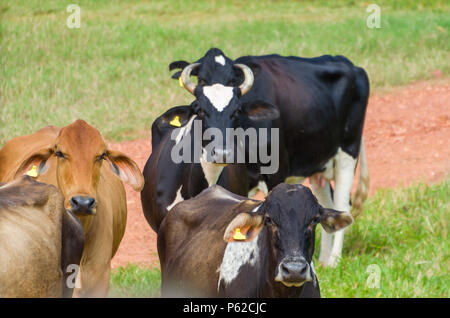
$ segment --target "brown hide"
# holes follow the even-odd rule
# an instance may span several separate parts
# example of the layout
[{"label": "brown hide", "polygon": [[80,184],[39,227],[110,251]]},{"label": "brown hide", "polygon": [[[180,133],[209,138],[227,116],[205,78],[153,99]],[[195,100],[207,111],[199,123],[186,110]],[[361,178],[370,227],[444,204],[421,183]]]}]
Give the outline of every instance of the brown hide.
[{"label": "brown hide", "polygon": [[52,127],[48,127],[30,135],[16,138],[8,142],[0,152],[0,181],[8,181],[27,172],[34,165],[38,167],[39,175],[36,180],[57,186],[63,192],[65,209],[72,209],[70,200],[75,196],[87,196],[95,199],[95,207],[90,214],[77,215],[82,223],[85,234],[85,245],[80,267],[81,287],[76,289],[75,296],[84,297],[106,297],[109,288],[110,268],[111,260],[118,248],[125,231],[127,212],[125,191],[121,181],[129,183],[135,190],[140,191],[144,182],[143,177],[135,162],[120,152],[109,149],[98,131],[80,119],[70,125],[59,129]]},{"label": "brown hide", "polygon": [[[193,199],[183,201],[175,206],[167,215],[161,225],[158,235],[158,252],[161,264],[162,286],[161,292],[163,297],[212,297],[218,297],[217,290],[217,284],[219,277],[218,269],[222,261],[222,257],[226,247],[226,243],[223,239],[225,229],[237,214],[244,212],[249,212],[262,202],[252,200],[233,194],[218,186],[211,186]],[[217,209],[211,209],[211,205],[216,205]],[[192,273],[202,273],[199,275],[192,275]],[[197,203],[202,200],[201,206]]]},{"label": "brown hide", "polygon": [[22,177],[9,183],[0,186],[0,297],[62,297],[63,275],[61,268],[61,235],[62,219],[64,212],[63,199],[60,193],[55,187],[36,182],[29,177]]}]

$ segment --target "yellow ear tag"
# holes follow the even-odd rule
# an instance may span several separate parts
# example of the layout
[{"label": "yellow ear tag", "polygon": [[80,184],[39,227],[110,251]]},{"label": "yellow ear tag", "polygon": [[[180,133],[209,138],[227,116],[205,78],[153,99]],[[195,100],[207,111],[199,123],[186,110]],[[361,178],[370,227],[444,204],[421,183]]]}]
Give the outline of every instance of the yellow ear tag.
[{"label": "yellow ear tag", "polygon": [[33,165],[31,169],[27,172],[26,171],[26,175],[36,178],[38,175],[37,170],[37,166],[35,165]]},{"label": "yellow ear tag", "polygon": [[247,237],[240,232],[240,228],[236,228],[235,230],[235,234],[233,235],[233,239],[236,240],[245,240],[246,238]]},{"label": "yellow ear tag", "polygon": [[181,127],[181,124],[179,120],[179,116],[177,116],[179,115],[175,116],[173,120],[170,121],[170,125],[177,127]]},{"label": "yellow ear tag", "polygon": [[181,75],[178,80],[180,87],[184,87],[181,77]]}]

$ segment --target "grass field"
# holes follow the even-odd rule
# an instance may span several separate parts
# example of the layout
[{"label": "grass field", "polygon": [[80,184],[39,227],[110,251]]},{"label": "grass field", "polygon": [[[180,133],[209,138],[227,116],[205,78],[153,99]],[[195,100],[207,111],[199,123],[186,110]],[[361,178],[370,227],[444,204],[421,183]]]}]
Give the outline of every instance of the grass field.
[{"label": "grass field", "polygon": [[[336,269],[321,267],[316,259],[315,264],[323,297],[449,297],[450,287],[450,246],[448,238],[450,215],[450,184],[448,180],[439,184],[430,186],[421,184],[408,188],[392,190],[381,190],[367,202],[364,212],[347,231],[344,243],[343,257]],[[112,274],[110,297],[159,297],[160,273],[158,269],[148,269],[130,265],[128,267],[115,269]],[[316,258],[319,253],[319,237],[316,241]],[[379,283],[377,287],[377,272],[379,272]],[[319,226],[316,233],[320,236]]]},{"label": "grass field", "polygon": [[81,7],[81,29],[70,29],[65,25],[69,14],[65,9],[73,0],[3,0],[0,5],[0,145],[14,136],[29,133],[49,124],[63,126],[78,118],[83,118],[98,128],[108,139],[116,141],[148,136],[149,129],[154,118],[169,107],[192,102],[192,97],[169,77],[168,65],[171,61],[182,59],[193,61],[200,57],[211,47],[220,47],[229,57],[236,58],[242,55],[275,53],[308,57],[326,54],[343,54],[368,71],[373,89],[429,78],[431,71],[440,70],[447,75],[450,70],[450,3],[446,1],[424,1],[420,4],[413,0],[395,1],[376,1],[381,9],[381,29],[369,29],[366,25],[366,3],[355,1],[244,1],[90,1],[84,0],[76,1]]},{"label": "grass field", "polygon": [[[450,2],[444,0],[430,1],[403,0],[399,1],[376,0],[381,9],[381,29],[371,29],[366,26],[368,2],[347,0],[329,1],[273,1],[139,0],[2,0],[0,4],[0,146],[12,137],[29,133],[48,125],[64,126],[79,118],[84,119],[99,129],[108,140],[117,141],[148,137],[153,119],[170,107],[190,103],[193,98],[172,79],[167,66],[174,60],[195,61],[211,47],[220,47],[230,59],[249,54],[256,55],[273,53],[310,57],[325,54],[344,55],[367,70],[373,91],[433,77],[432,72],[438,70],[447,77],[450,71]],[[423,184],[405,189],[379,191],[366,205],[365,212],[348,231],[345,239],[343,259],[337,268],[332,269],[316,266],[324,297],[449,297],[450,279],[448,271],[450,267],[448,235],[450,184],[446,181],[431,187]],[[113,270],[110,297],[155,297],[159,296],[160,270],[130,266]],[[81,28],[69,29],[65,22],[70,15],[65,8],[74,2],[81,7]],[[380,271],[379,288],[369,288],[368,280],[372,269]]]}]

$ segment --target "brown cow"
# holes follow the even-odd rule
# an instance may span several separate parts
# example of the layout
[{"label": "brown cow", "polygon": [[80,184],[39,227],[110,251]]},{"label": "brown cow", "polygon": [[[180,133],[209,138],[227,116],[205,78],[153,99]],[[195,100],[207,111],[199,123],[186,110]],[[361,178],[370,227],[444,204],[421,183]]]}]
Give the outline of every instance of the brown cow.
[{"label": "brown cow", "polygon": [[80,262],[84,243],[84,235],[81,223],[64,208],[62,195],[54,186],[37,182],[31,178],[25,176],[6,184],[0,185],[0,297],[71,297],[74,287],[71,273],[64,270],[70,264],[78,266]]},{"label": "brown cow", "polygon": [[76,288],[75,296],[82,297],[99,297],[106,296],[109,288],[111,260],[118,248],[125,231],[127,212],[125,191],[121,180],[128,183],[138,192],[142,189],[144,182],[143,176],[135,162],[120,152],[108,149],[99,131],[82,120],[78,120],[70,125],[62,128],[48,127],[30,135],[16,138],[6,143],[0,153],[0,166],[4,166],[0,172],[0,181],[7,181],[25,173],[33,166],[37,166],[38,180],[58,186],[64,197],[65,208],[76,214],[82,223],[85,233],[85,246],[81,262],[80,273],[80,288]]}]

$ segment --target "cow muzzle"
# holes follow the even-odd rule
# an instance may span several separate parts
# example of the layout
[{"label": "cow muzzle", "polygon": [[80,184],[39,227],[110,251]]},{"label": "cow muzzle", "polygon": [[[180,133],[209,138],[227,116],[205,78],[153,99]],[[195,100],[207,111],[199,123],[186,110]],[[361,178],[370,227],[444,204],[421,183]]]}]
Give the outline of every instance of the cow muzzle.
[{"label": "cow muzzle", "polygon": [[299,287],[308,281],[312,281],[312,277],[311,268],[305,258],[300,256],[301,257],[296,257],[288,258],[284,259],[278,266],[278,273],[274,280],[282,283],[288,287]]},{"label": "cow muzzle", "polygon": [[95,215],[96,213],[96,201],[94,198],[86,196],[73,196],[70,200],[71,210],[74,214],[79,215]]}]

